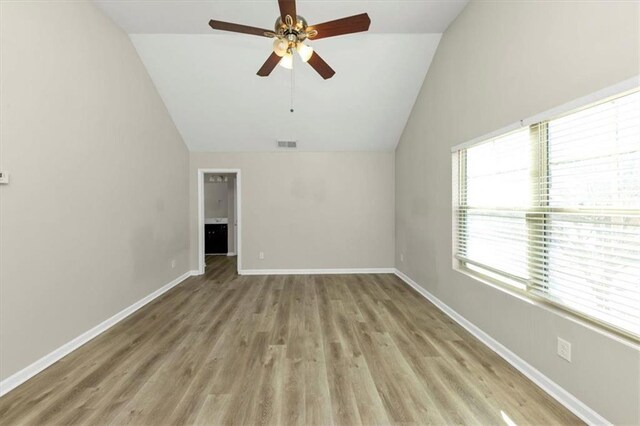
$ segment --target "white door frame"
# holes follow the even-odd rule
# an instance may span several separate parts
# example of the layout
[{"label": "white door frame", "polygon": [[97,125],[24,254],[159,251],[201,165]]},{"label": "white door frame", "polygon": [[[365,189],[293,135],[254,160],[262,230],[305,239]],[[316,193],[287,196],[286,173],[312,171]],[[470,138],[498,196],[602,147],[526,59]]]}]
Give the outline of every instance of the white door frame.
[{"label": "white door frame", "polygon": [[197,172],[198,192],[198,275],[204,274],[205,270],[204,235],[204,179],[205,173],[232,174],[236,174],[236,195],[235,193],[237,222],[236,237],[237,269],[239,274],[241,270],[241,247],[242,243],[241,234],[242,217],[241,204],[241,169],[205,168],[199,168]]}]

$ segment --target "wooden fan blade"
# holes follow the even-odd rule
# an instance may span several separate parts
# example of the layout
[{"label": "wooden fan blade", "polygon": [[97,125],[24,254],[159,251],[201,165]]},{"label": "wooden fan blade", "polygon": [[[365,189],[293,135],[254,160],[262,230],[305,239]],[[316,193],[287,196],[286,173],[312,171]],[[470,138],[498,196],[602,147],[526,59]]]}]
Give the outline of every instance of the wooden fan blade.
[{"label": "wooden fan blade", "polygon": [[213,29],[254,35],[268,37],[272,37],[265,33],[272,33],[273,31],[265,29],[238,24],[220,21],[214,20],[210,20],[209,24]]},{"label": "wooden fan blade", "polygon": [[270,74],[277,65],[281,59],[281,57],[272,52],[271,54],[256,74],[259,76],[265,77],[270,75]]},{"label": "wooden fan blade", "polygon": [[308,60],[308,64],[312,66],[325,80],[330,78],[336,73],[318,54],[314,51],[310,59]]},{"label": "wooden fan blade", "polygon": [[296,5],[295,0],[278,0],[279,7],[282,20],[284,23],[287,15],[291,16],[294,25],[296,24],[297,18]]},{"label": "wooden fan blade", "polygon": [[307,27],[307,33],[313,30],[317,31],[317,35],[308,38],[313,40],[353,33],[367,31],[369,28],[371,21],[367,13],[356,15],[335,20]]}]

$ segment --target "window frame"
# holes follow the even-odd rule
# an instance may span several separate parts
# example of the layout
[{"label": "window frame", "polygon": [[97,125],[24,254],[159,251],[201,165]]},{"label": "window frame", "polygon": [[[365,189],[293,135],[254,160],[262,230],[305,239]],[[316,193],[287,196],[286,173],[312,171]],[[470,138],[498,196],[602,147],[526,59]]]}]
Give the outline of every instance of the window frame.
[{"label": "window frame", "polygon": [[[540,257],[540,250],[548,265],[549,253],[549,245],[545,242],[551,234],[549,230],[550,216],[555,213],[596,213],[598,209],[551,207],[549,203],[550,184],[549,175],[549,155],[550,151],[549,128],[549,121],[557,119],[636,92],[640,92],[640,76],[639,76],[585,97],[502,129],[452,148],[451,153],[458,155],[454,162],[457,168],[452,176],[459,183],[454,186],[452,219],[453,241],[452,247],[453,269],[482,282],[511,292],[582,321],[635,344],[640,343],[640,336],[556,301],[551,297],[543,297],[534,292],[531,283],[518,277],[464,257],[456,253],[461,236],[458,232],[460,220],[467,228],[468,210],[466,203],[467,192],[461,189],[467,187],[467,150],[484,142],[521,130],[525,127],[529,128],[531,156],[531,207],[524,209],[527,231],[527,265],[530,272],[534,271],[539,275],[540,270],[532,260],[534,250],[538,250],[536,256]],[[638,213],[636,209],[628,210],[615,209],[616,213]],[[544,282],[548,283],[548,267],[541,270],[544,275]],[[508,283],[509,280],[522,283],[524,288]],[[534,148],[537,143],[541,144],[541,149]],[[540,182],[539,177],[544,177],[545,182]],[[461,205],[466,207],[462,210],[458,209]]]}]

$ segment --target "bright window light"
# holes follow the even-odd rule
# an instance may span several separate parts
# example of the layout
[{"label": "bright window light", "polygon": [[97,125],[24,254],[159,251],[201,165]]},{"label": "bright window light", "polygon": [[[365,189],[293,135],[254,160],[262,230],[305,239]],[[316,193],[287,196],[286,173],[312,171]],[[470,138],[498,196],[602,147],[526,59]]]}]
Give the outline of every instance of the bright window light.
[{"label": "bright window light", "polygon": [[636,90],[605,102],[486,141],[453,153],[455,257],[462,268],[520,289],[640,341],[640,92]]}]

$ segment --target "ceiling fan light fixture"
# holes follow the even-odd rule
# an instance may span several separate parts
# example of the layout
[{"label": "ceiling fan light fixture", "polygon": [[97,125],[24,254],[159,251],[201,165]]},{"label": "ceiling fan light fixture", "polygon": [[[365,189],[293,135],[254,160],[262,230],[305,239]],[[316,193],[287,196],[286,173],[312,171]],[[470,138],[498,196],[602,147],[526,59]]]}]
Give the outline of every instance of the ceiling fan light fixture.
[{"label": "ceiling fan light fixture", "polygon": [[283,39],[277,38],[274,40],[273,47],[273,52],[277,55],[281,57],[285,56],[289,47],[288,41]]},{"label": "ceiling fan light fixture", "polygon": [[289,52],[285,54],[279,62],[279,65],[287,69],[292,69],[293,67],[293,58],[292,54]]},{"label": "ceiling fan light fixture", "polygon": [[278,64],[288,69],[293,69],[293,49],[297,51],[303,61],[307,63],[325,80],[330,78],[336,73],[311,47],[303,43],[306,39],[314,40],[368,31],[371,21],[367,13],[362,13],[309,26],[304,17],[297,14],[296,0],[278,0],[280,13],[275,22],[273,30],[210,19],[209,24],[212,29],[259,36],[273,38],[273,50],[256,74],[262,77],[268,77]]},{"label": "ceiling fan light fixture", "polygon": [[296,49],[301,58],[304,63],[308,62],[314,52],[312,47],[304,44],[305,43],[299,42],[296,47]]}]

